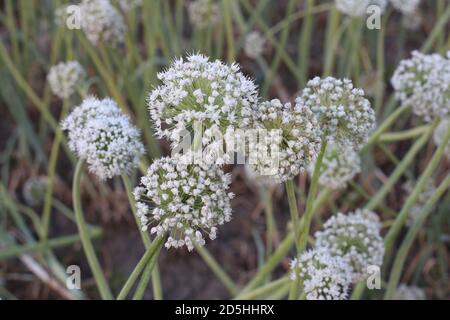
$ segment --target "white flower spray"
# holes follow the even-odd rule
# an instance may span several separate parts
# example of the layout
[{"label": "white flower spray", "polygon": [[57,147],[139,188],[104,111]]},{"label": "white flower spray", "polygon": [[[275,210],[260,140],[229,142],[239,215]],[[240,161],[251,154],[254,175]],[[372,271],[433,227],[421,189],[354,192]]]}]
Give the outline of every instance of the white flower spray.
[{"label": "white flower spray", "polygon": [[409,286],[405,284],[400,284],[397,289],[395,294],[394,295],[393,300],[424,300],[426,299],[426,295],[423,289],[415,286]]},{"label": "white flower spray", "polygon": [[[278,148],[278,164],[273,167],[272,158],[272,149],[268,158],[263,156],[263,153],[258,155],[256,163],[249,163],[250,167],[256,172],[267,175],[271,179],[279,183],[286,182],[305,170],[309,165],[315,159],[320,148],[320,133],[317,129],[317,122],[312,111],[303,105],[297,103],[293,108],[290,103],[282,104],[280,100],[274,99],[255,106],[252,112],[251,127],[258,129],[264,129],[270,132],[281,131],[281,140],[277,142]],[[250,144],[250,150],[258,150],[258,147]],[[265,170],[275,170],[273,174],[268,175]]]},{"label": "white flower spray", "polygon": [[[337,146],[334,144],[330,144],[327,148],[320,171],[319,183],[323,186],[335,189],[345,188],[348,182],[352,180],[361,170],[361,160],[358,153],[349,145]],[[312,174],[316,163],[312,163],[309,167],[309,172],[311,176]]]},{"label": "white flower spray", "polygon": [[62,62],[56,65],[51,67],[47,77],[51,90],[55,95],[62,99],[66,99],[75,93],[77,89],[85,78],[86,77],[86,73],[81,65],[76,61],[70,61],[66,62]]},{"label": "white flower spray", "polygon": [[291,279],[295,281],[298,277],[302,285],[307,300],[344,300],[348,298],[348,293],[352,278],[352,270],[348,263],[343,259],[337,256],[333,256],[324,250],[309,250],[303,254],[298,258],[291,260]]},{"label": "white flower spray", "polygon": [[445,58],[438,54],[423,54],[417,51],[413,51],[411,59],[402,60],[396,70],[391,80],[392,85],[396,92],[396,97],[405,105],[412,107],[413,112],[419,117],[423,117],[425,121],[431,121],[438,117],[446,117],[450,115],[450,59]]},{"label": "white flower spray", "polygon": [[375,113],[371,106],[369,101],[364,97],[364,90],[354,87],[352,81],[348,79],[341,80],[330,77],[323,79],[317,77],[309,81],[301,96],[297,100],[297,104],[305,106],[311,109],[316,115],[323,135],[323,139],[327,139],[341,145],[350,144],[356,149],[360,148],[368,140],[368,136],[375,127]]},{"label": "white flower spray", "polygon": [[125,35],[127,28],[123,18],[119,11],[111,4],[110,0],[83,0],[80,5],[82,21],[81,27],[89,41],[94,45],[96,45],[100,42],[113,46],[115,46],[124,42]]},{"label": "white flower spray", "polygon": [[384,244],[380,232],[381,227],[378,216],[374,213],[365,209],[357,210],[344,215],[340,213],[330,218],[324,225],[324,230],[315,233],[316,241],[315,246],[319,249],[327,251],[330,255],[343,258],[352,268],[353,278],[355,282],[360,280],[366,276],[366,268],[369,266],[381,266],[383,261],[384,253]]},{"label": "white flower spray", "polygon": [[200,28],[204,28],[208,26],[215,25],[219,21],[221,17],[219,4],[212,0],[193,0],[188,5],[188,12],[190,21],[195,27]]},{"label": "white flower spray", "polygon": [[420,0],[390,0],[390,1],[394,7],[396,9],[400,11],[404,14],[409,16],[410,15],[415,13],[418,9],[420,4]]},{"label": "white flower spray", "polygon": [[262,36],[260,32],[256,31],[252,31],[247,35],[245,39],[244,50],[247,56],[253,59],[260,57],[263,53],[266,41],[264,37]]},{"label": "white flower spray", "polygon": [[232,179],[216,166],[203,163],[199,164],[190,164],[189,155],[178,155],[167,157],[154,161],[148,170],[146,176],[142,177],[140,186],[135,189],[134,193],[137,204],[138,214],[144,231],[151,225],[156,224],[150,228],[150,233],[159,235],[168,234],[169,236],[165,244],[166,248],[178,248],[186,246],[189,251],[194,249],[194,241],[200,245],[205,245],[204,232],[212,240],[216,238],[217,226],[231,220],[232,211],[230,201],[235,195],[226,192]]},{"label": "white flower spray", "polygon": [[90,172],[94,173],[102,180],[109,179],[123,173],[127,173],[137,166],[142,155],[144,154],[145,150],[140,140],[140,131],[132,125],[128,116],[123,113],[114,101],[108,98],[107,99],[99,100],[93,97],[88,97],[81,105],[75,108],[72,112],[62,123],[62,129],[68,131],[70,149],[76,153],[79,158],[85,160],[89,167]]}]

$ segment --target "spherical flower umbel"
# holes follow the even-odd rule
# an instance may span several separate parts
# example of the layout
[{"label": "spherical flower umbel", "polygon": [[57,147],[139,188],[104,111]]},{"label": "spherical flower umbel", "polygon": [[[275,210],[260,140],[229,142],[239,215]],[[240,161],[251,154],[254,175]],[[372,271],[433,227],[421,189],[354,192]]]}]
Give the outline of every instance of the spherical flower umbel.
[{"label": "spherical flower umbel", "polygon": [[367,12],[367,8],[372,5],[377,5],[383,12],[387,4],[387,0],[335,0],[336,8],[343,13],[347,15],[356,17],[360,16],[364,16]]},{"label": "spherical flower umbel", "polygon": [[426,295],[423,289],[415,286],[409,286],[405,284],[400,284],[397,289],[394,295],[393,300],[424,300],[426,299]]},{"label": "spherical flower umbel", "polygon": [[317,77],[309,81],[301,96],[297,100],[297,104],[303,105],[311,109],[317,116],[324,139],[335,142],[339,144],[351,144],[354,148],[359,148],[368,140],[368,136],[375,126],[375,112],[371,107],[370,103],[364,96],[364,90],[354,87],[352,81],[348,79],[341,80],[330,77],[323,79]]},{"label": "spherical flower umbel", "polygon": [[390,0],[395,9],[399,10],[400,11],[404,14],[406,15],[410,15],[416,12],[420,4],[420,0]]},{"label": "spherical flower umbel", "polygon": [[115,102],[110,99],[99,100],[95,98],[91,97],[83,101],[62,123],[62,129],[68,131],[69,141],[69,146],[77,155],[81,159],[86,161],[89,167],[89,171],[95,174],[102,180],[108,179],[123,173],[127,173],[138,165],[139,161],[145,150],[143,145],[140,140],[140,131],[132,125],[128,116],[123,114]]},{"label": "spherical flower umbel", "polygon": [[232,179],[216,166],[204,163],[194,164],[190,163],[189,155],[176,154],[175,156],[162,158],[153,162],[147,172],[146,176],[142,177],[140,185],[133,191],[137,204],[137,213],[142,225],[143,231],[150,227],[150,232],[159,235],[165,234],[169,236],[165,246],[177,248],[186,246],[190,252],[194,247],[194,242],[203,246],[205,242],[203,234],[207,234],[211,240],[216,239],[217,227],[231,220],[232,211],[230,201],[235,195],[226,192]]},{"label": "spherical flower umbel", "polygon": [[219,4],[212,0],[193,0],[188,5],[188,12],[190,20],[193,25],[198,28],[203,28],[208,26],[213,25],[219,21],[220,17],[220,9]]},{"label": "spherical flower umbel", "polygon": [[291,260],[291,279],[295,280],[298,276],[303,285],[303,291],[306,295],[306,299],[311,300],[344,300],[348,298],[348,293],[352,278],[352,273],[351,268],[345,260],[336,256],[331,256],[326,250],[309,250],[303,254],[298,258]]},{"label": "spherical flower umbel", "polygon": [[315,233],[316,241],[315,246],[328,251],[333,256],[342,257],[352,267],[353,273],[353,280],[358,281],[366,275],[368,266],[381,266],[383,261],[384,251],[384,244],[380,232],[381,227],[378,216],[374,213],[365,209],[359,209],[352,213],[345,214],[340,213],[330,218],[324,225],[324,230]]},{"label": "spherical flower umbel", "polygon": [[27,180],[24,185],[22,191],[23,197],[26,203],[31,206],[36,206],[42,203],[45,197],[46,189],[48,185],[48,178],[45,176],[40,176],[38,177],[32,177]]},{"label": "spherical flower umbel", "polygon": [[62,99],[67,99],[73,94],[74,94],[77,88],[82,82],[85,78],[86,74],[82,66],[76,61],[70,61],[66,62],[62,62],[56,65],[51,67],[47,77],[50,87],[53,93],[57,96]]},{"label": "spherical flower umbel", "polygon": [[258,31],[252,31],[246,36],[245,41],[244,50],[247,56],[251,58],[255,59],[261,56],[263,52],[266,40],[264,38]]},{"label": "spherical flower umbel", "polygon": [[81,27],[89,41],[94,45],[97,45],[100,41],[113,46],[124,42],[126,27],[123,18],[118,10],[111,4],[110,0],[83,0],[80,5],[81,15],[82,20],[81,23]]},{"label": "spherical flower umbel", "polygon": [[[291,179],[300,173],[304,171],[317,156],[320,148],[320,134],[317,129],[318,125],[315,117],[311,110],[301,104],[295,104],[294,108],[290,103],[282,104],[280,100],[275,99],[273,100],[264,102],[254,107],[252,112],[251,127],[254,129],[264,129],[267,133],[267,140],[260,140],[259,143],[249,143],[249,165],[254,171],[266,176],[276,182],[281,183]],[[252,152],[256,152],[256,156],[252,155]]]},{"label": "spherical flower umbel", "polygon": [[411,106],[413,111],[417,116],[423,117],[425,121],[431,121],[437,117],[445,117],[450,115],[450,59],[447,59],[438,54],[423,54],[417,51],[413,51],[411,59],[402,60],[396,70],[391,80],[392,85],[395,90],[397,99],[401,101],[403,105]]},{"label": "spherical flower umbel", "polygon": [[206,146],[210,144],[214,137],[210,134],[213,129],[217,129],[224,135],[228,128],[237,128],[243,125],[244,116],[248,117],[250,107],[257,103],[257,90],[254,82],[243,75],[237,64],[227,65],[218,60],[211,61],[205,56],[196,54],[189,56],[185,59],[178,59],[173,62],[169,69],[157,75],[162,84],[151,92],[148,98],[148,105],[151,117],[156,127],[156,132],[159,137],[167,137],[175,146],[183,140],[186,132],[193,133],[195,124],[199,123],[203,132],[202,145]]},{"label": "spherical flower umbel", "polygon": [[[326,154],[325,153],[320,171],[319,183],[323,186],[335,189],[345,188],[348,182],[354,178],[361,170],[361,160],[358,153],[349,145],[337,146],[334,143],[327,146]],[[309,167],[309,173],[312,175],[316,163],[312,163]]]},{"label": "spherical flower umbel", "polygon": [[[430,198],[436,191],[436,187],[433,181],[429,180],[425,186],[425,188],[418,196],[415,205],[411,209],[408,215],[408,219],[406,222],[407,226],[412,226],[416,220],[422,212],[427,202]],[[403,189],[408,197],[412,193],[417,183],[409,181],[403,185]]]}]

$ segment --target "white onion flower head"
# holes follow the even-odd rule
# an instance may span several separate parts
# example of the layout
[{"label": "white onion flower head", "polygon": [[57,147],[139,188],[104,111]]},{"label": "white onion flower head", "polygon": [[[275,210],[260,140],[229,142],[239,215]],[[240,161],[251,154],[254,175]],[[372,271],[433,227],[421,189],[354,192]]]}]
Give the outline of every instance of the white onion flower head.
[{"label": "white onion flower head", "polygon": [[194,250],[194,242],[200,245],[205,245],[204,233],[212,240],[217,237],[217,226],[231,220],[232,212],[230,201],[235,195],[227,192],[231,179],[229,174],[225,174],[218,166],[202,163],[194,165],[187,159],[189,155],[176,154],[172,157],[160,158],[152,163],[145,176],[141,178],[141,184],[133,191],[137,204],[137,213],[144,231],[150,227],[150,233],[160,235],[165,234],[169,236],[165,244],[166,248],[178,248],[186,246],[189,251]]},{"label": "white onion flower head", "polygon": [[250,107],[258,102],[258,93],[255,83],[242,74],[237,64],[227,65],[218,60],[211,61],[205,56],[197,54],[189,56],[185,59],[181,58],[174,61],[168,69],[157,75],[163,84],[153,89],[148,98],[148,105],[150,114],[156,128],[156,134],[160,137],[166,137],[171,141],[173,146],[178,145],[183,139],[186,132],[193,133],[196,122],[201,124],[203,132],[202,146],[208,146],[213,140],[212,130],[219,130],[221,134],[225,134],[228,128],[236,129],[246,125],[242,122],[248,118]]},{"label": "white onion flower head", "polygon": [[[450,119],[442,119],[440,123],[434,132],[433,138],[436,145],[437,146],[441,145],[445,135],[449,129],[450,127]],[[445,149],[445,152],[448,158],[450,158],[450,141]]]},{"label": "white onion flower head", "polygon": [[[267,131],[267,143],[249,143],[249,166],[255,171],[278,183],[285,182],[293,178],[307,169],[311,162],[315,161],[320,148],[320,133],[317,129],[317,121],[312,111],[308,108],[301,104],[295,104],[294,108],[290,103],[283,104],[277,99],[261,103],[255,107],[252,113],[251,127],[254,129],[262,129]],[[254,152],[258,155],[252,159],[252,152]]]},{"label": "white onion flower head", "polygon": [[400,284],[397,289],[393,297],[393,300],[426,300],[426,296],[425,291],[421,288],[414,286],[409,286],[405,284]]},{"label": "white onion flower head", "polygon": [[79,158],[86,161],[90,172],[95,174],[102,180],[109,179],[113,177],[124,173],[128,173],[134,168],[138,166],[141,157],[145,152],[144,147],[140,140],[140,133],[138,129],[132,125],[129,117],[122,112],[114,101],[110,99],[99,100],[95,98],[91,97],[83,101],[81,105],[75,108],[71,114],[62,122],[62,129],[68,131],[70,149],[76,153]]},{"label": "white onion flower head", "polygon": [[[350,145],[344,145],[340,146],[333,144],[329,144],[325,153],[320,171],[319,184],[323,186],[335,189],[345,188],[348,182],[352,180],[357,174],[361,172],[361,160],[359,155]],[[311,176],[314,171],[315,163],[312,163],[309,167],[309,172]]]},{"label": "white onion flower head", "polygon": [[380,8],[382,13],[384,11],[387,4],[387,0],[335,0],[336,8],[341,12],[347,15],[355,17],[360,17],[366,15],[368,6],[375,5]]},{"label": "white onion flower head", "polygon": [[410,15],[414,13],[418,10],[420,4],[420,0],[390,0],[394,8],[406,15]]},{"label": "white onion flower head", "polygon": [[111,4],[110,0],[83,0],[80,5],[82,22],[81,27],[89,41],[94,45],[96,45],[100,42],[114,46],[124,42],[125,35],[127,28],[123,18],[119,11]]},{"label": "white onion flower head", "polygon": [[310,109],[315,113],[322,131],[323,138],[341,144],[350,143],[355,149],[360,148],[363,144],[367,142],[369,134],[375,127],[376,120],[374,111],[371,106],[369,101],[364,97],[364,90],[359,88],[355,88],[351,80],[347,79],[342,80],[329,77],[323,79],[316,77],[308,82],[300,97],[297,100],[297,104],[303,105]]},{"label": "white onion flower head", "polygon": [[[417,200],[415,204],[411,209],[408,215],[408,219],[406,223],[408,226],[412,226],[417,218],[422,212],[427,202],[434,193],[436,191],[436,187],[432,180],[429,180],[426,185],[424,190],[418,195]],[[403,185],[403,189],[407,195],[410,195],[414,189],[416,184],[410,181],[408,181]]]},{"label": "white onion flower head", "polygon": [[86,73],[81,65],[76,61],[70,61],[66,62],[61,62],[56,65],[51,67],[47,77],[50,87],[53,93],[57,96],[62,99],[67,99],[73,94],[74,94],[78,86],[80,86],[86,76]]},{"label": "white onion flower head", "polygon": [[264,37],[262,36],[260,32],[256,31],[252,31],[246,36],[245,41],[244,50],[247,56],[253,59],[255,59],[259,57],[263,54],[264,48],[266,41]]},{"label": "white onion flower head", "polygon": [[214,1],[216,0],[193,0],[188,5],[188,13],[190,21],[195,27],[199,28],[203,28],[215,24],[219,21],[221,16],[220,12],[220,8],[219,4]]},{"label": "white onion flower head", "polygon": [[447,59],[438,54],[423,54],[417,51],[413,51],[411,59],[402,60],[393,75],[391,82],[396,92],[396,97],[405,105],[412,107],[413,112],[419,117],[423,117],[425,121],[431,121],[437,117],[445,117],[450,115],[450,59]]},{"label": "white onion flower head", "polygon": [[324,225],[324,230],[315,233],[316,241],[315,246],[327,251],[333,256],[342,257],[352,267],[353,273],[353,280],[356,282],[362,279],[367,275],[367,266],[381,266],[383,261],[384,253],[384,244],[380,232],[381,227],[378,216],[374,213],[365,209],[359,209],[346,215],[339,213],[328,220]]},{"label": "white onion flower head", "polygon": [[41,176],[37,177],[32,177],[26,181],[23,187],[22,192],[23,197],[26,203],[31,206],[35,206],[40,204],[43,202],[48,184],[48,178],[45,176]]},{"label": "white onion flower head", "polygon": [[303,254],[298,258],[291,260],[291,279],[295,280],[298,276],[303,285],[303,290],[306,295],[306,300],[344,300],[348,298],[348,293],[352,280],[352,273],[351,268],[345,260],[336,256],[331,256],[326,250],[309,250]]}]

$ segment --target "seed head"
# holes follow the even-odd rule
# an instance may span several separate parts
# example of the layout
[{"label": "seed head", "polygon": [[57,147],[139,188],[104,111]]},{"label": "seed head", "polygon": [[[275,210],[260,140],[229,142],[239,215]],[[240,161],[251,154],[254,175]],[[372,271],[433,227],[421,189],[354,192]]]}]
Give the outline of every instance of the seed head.
[{"label": "seed head", "polygon": [[200,245],[206,244],[202,234],[207,234],[211,240],[216,239],[217,227],[231,220],[232,211],[230,201],[235,195],[226,192],[232,179],[216,166],[203,163],[194,165],[190,163],[189,156],[178,154],[172,157],[166,157],[154,161],[148,170],[146,176],[142,177],[140,186],[135,189],[134,194],[137,203],[138,215],[141,221],[142,229],[146,230],[151,224],[150,232],[157,235],[168,234],[169,237],[165,245],[168,248],[172,247],[177,248],[186,246],[190,252],[194,247],[193,241]]},{"label": "seed head", "polygon": [[47,77],[50,87],[53,93],[57,96],[62,99],[66,99],[70,97],[75,92],[77,88],[82,82],[85,78],[86,74],[82,66],[76,61],[70,61],[66,62],[62,62],[56,65],[51,67]]},{"label": "seed head", "polygon": [[349,144],[356,148],[360,148],[368,139],[370,132],[374,129],[376,120],[374,111],[371,107],[370,103],[364,96],[364,90],[354,87],[352,81],[348,79],[341,80],[330,77],[323,79],[317,77],[309,81],[301,96],[297,100],[297,104],[303,105],[312,110],[316,115],[324,138],[339,144]]},{"label": "seed head", "polygon": [[62,123],[62,129],[68,131],[70,149],[76,153],[79,158],[85,160],[89,167],[90,172],[94,173],[102,180],[109,179],[115,176],[123,173],[127,173],[137,166],[141,157],[146,152],[140,140],[140,131],[132,125],[129,117],[122,112],[114,101],[108,98],[103,100],[99,100],[89,96],[80,106],[76,107],[73,111]]},{"label": "seed head", "polygon": [[[329,144],[327,147],[326,153],[324,157],[320,171],[319,183],[323,186],[335,189],[345,188],[348,182],[352,180],[361,170],[361,160],[358,153],[349,145],[338,146],[334,144]],[[315,167],[315,163],[312,163],[309,167],[309,172],[312,176]]]},{"label": "seed head", "polygon": [[309,250],[296,259],[291,260],[291,279],[295,280],[298,276],[303,285],[303,289],[306,295],[306,299],[311,300],[344,300],[348,298],[348,291],[351,284],[352,277],[351,268],[345,260],[339,257],[330,255],[326,250]]},{"label": "seed head", "polygon": [[[276,182],[281,183],[293,178],[300,173],[304,171],[317,156],[320,146],[320,133],[317,129],[317,122],[312,111],[301,104],[296,104],[293,108],[290,103],[283,104],[277,99],[264,102],[253,109],[251,121],[252,128],[267,130],[268,136],[270,143],[249,143],[250,152],[257,152],[257,156],[253,163],[250,159],[249,164],[254,171],[266,176]],[[277,163],[272,162],[277,158]]]},{"label": "seed head", "polygon": [[447,59],[438,54],[423,54],[417,51],[413,51],[411,59],[402,60],[396,70],[391,80],[392,85],[396,92],[396,97],[405,105],[412,107],[413,112],[418,116],[423,117],[425,121],[431,121],[437,117],[445,117],[450,115],[450,59]]},{"label": "seed head", "polygon": [[81,27],[89,41],[94,45],[96,45],[101,42],[115,46],[121,43],[123,43],[125,35],[127,29],[122,16],[116,8],[111,4],[110,0],[83,0],[80,5],[82,21]]},{"label": "seed head", "polygon": [[342,257],[352,267],[353,275],[353,279],[355,282],[360,280],[365,276],[367,267],[372,265],[377,266],[381,266],[384,254],[384,244],[380,234],[381,227],[378,216],[374,213],[365,209],[357,210],[353,214],[352,212],[346,215],[339,213],[328,220],[324,225],[324,230],[315,233],[316,247],[321,248],[329,252],[333,256]]}]

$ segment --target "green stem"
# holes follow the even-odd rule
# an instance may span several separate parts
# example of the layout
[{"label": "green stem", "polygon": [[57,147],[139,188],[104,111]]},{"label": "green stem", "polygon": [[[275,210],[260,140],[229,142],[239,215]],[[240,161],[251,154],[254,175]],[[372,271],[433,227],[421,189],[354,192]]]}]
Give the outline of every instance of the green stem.
[{"label": "green stem", "polygon": [[417,140],[394,171],[384,183],[381,189],[374,195],[366,206],[367,209],[372,210],[376,208],[383,200],[398,180],[415,158],[417,154],[420,150],[426,143],[429,139],[433,131],[437,124],[438,123],[434,123],[429,129],[421,138]]},{"label": "green stem", "polygon": [[447,191],[450,186],[450,174],[440,185],[429,199],[425,205],[421,213],[416,219],[414,223],[407,233],[405,238],[399,249],[396,253],[396,257],[392,269],[384,298],[386,300],[392,299],[398,284],[403,267],[408,253],[417,235],[433,208],[436,203],[441,197]]},{"label": "green stem", "polygon": [[427,131],[429,130],[430,125],[425,125],[418,127],[407,130],[401,132],[397,132],[387,133],[383,134],[379,137],[378,142],[394,142],[406,140],[415,138],[421,135]]},{"label": "green stem", "polygon": [[[280,244],[275,251],[267,261],[258,271],[252,279],[241,292],[242,293],[248,292],[256,287],[265,281],[270,274],[287,254],[294,244],[294,234],[292,229],[288,234],[284,240]],[[321,192],[316,200],[315,205],[314,212],[316,212],[323,203],[330,197],[331,191],[328,187]],[[303,216],[300,222],[300,227],[303,222]]]},{"label": "green stem", "polygon": [[90,267],[98,287],[101,298],[109,300],[113,298],[112,294],[102,271],[100,265],[96,256],[94,248],[90,239],[87,226],[83,215],[80,196],[80,184],[84,161],[80,160],[77,164],[73,182],[73,196],[74,210],[78,228],[82,244]]},{"label": "green stem", "polygon": [[[145,247],[146,250],[150,247],[152,242],[148,233],[143,231],[140,226],[140,222],[137,215],[135,199],[134,199],[130,181],[126,174],[122,174],[122,179],[125,186],[127,195],[129,202],[131,208],[135,219],[136,224]],[[152,277],[153,293],[155,300],[162,300],[162,292],[160,276],[158,267],[157,265],[153,268]]]},{"label": "green stem", "polygon": [[272,293],[277,290],[289,283],[291,280],[287,277],[283,277],[283,278],[273,281],[261,287],[251,291],[244,293],[242,293],[235,298],[237,300],[251,300]]},{"label": "green stem", "polygon": [[127,296],[139,276],[143,270],[151,260],[157,254],[164,244],[165,236],[158,236],[152,243],[150,247],[146,251],[127,280],[120,292],[116,300],[124,300]]},{"label": "green stem", "polygon": [[299,240],[300,238],[298,234],[299,226],[299,216],[296,197],[295,193],[295,189],[294,185],[293,180],[288,180],[285,184],[288,200],[289,207],[290,211],[290,215],[292,223],[292,229],[294,233],[295,244],[296,246],[297,254],[301,253],[300,252]]},{"label": "green stem", "polygon": [[233,281],[220,266],[217,262],[211,255],[204,247],[196,244],[194,240],[193,244],[194,243],[196,250],[205,262],[222,283],[233,297],[240,291],[236,285]]},{"label": "green stem", "polygon": [[[151,259],[147,266],[146,266],[136,290],[134,296],[133,295],[133,300],[141,300],[143,297],[149,281],[150,281],[150,278],[154,275],[156,270],[153,269],[157,267],[157,264],[159,253],[161,249],[161,246],[156,253]],[[159,293],[160,297],[155,296],[155,300],[162,300],[162,293]],[[155,288],[155,284],[153,284],[154,288]],[[155,294],[155,290],[154,291],[154,296]]]},{"label": "green stem", "polygon": [[[391,250],[395,240],[402,227],[407,219],[409,212],[416,202],[418,197],[424,189],[429,179],[439,164],[443,156],[448,143],[450,139],[450,128],[449,128],[437,150],[430,161],[425,170],[418,181],[416,186],[411,194],[406,201],[406,202],[401,211],[395,220],[385,238],[385,242],[386,258]],[[435,122],[436,125],[439,122]]]},{"label": "green stem", "polygon": [[[10,248],[5,248],[1,250],[0,255],[0,260],[11,258],[22,254],[31,253],[43,252],[48,248],[56,248],[71,245],[80,241],[80,235],[68,235],[70,236],[65,236],[48,240],[46,243],[42,242],[22,245],[18,245]],[[91,230],[88,235],[91,238],[96,238],[102,235],[101,230],[96,228]]]}]

